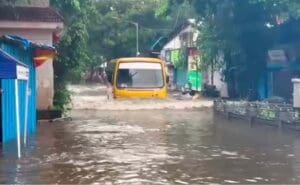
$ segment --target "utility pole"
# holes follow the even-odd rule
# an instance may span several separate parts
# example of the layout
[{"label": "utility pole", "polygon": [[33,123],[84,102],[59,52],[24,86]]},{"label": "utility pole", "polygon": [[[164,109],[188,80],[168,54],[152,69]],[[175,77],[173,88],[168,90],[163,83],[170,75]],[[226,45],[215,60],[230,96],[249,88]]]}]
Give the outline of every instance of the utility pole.
[{"label": "utility pole", "polygon": [[[126,20],[124,21],[131,24],[133,24],[136,28],[136,56],[139,56],[140,55],[139,48],[139,23],[137,22]],[[119,18],[115,17],[112,18],[119,20]]]}]

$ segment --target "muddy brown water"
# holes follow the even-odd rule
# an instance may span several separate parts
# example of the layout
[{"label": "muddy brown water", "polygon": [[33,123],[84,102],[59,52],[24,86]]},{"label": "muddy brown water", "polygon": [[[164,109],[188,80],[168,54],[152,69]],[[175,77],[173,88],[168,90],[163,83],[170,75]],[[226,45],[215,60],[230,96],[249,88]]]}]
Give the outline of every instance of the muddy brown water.
[{"label": "muddy brown water", "polygon": [[2,147],[0,159],[0,184],[49,184],[88,184],[92,183],[105,184],[199,184],[203,183],[226,184],[236,183],[247,184],[293,184],[300,184],[300,133],[279,130],[275,128],[259,125],[250,126],[245,123],[237,121],[230,122],[219,116],[214,116],[212,110],[153,111],[118,111],[110,112],[80,111],[74,112],[74,120],[70,122],[44,123],[40,124],[37,136],[31,137],[28,146],[24,147],[22,153],[22,159],[18,160],[16,156],[15,143],[8,143]]}]

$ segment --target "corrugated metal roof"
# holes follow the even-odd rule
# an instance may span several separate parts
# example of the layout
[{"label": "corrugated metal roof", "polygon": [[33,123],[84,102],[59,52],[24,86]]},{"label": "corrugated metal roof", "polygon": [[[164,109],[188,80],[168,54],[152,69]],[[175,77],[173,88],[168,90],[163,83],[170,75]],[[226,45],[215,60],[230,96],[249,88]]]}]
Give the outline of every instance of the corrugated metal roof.
[{"label": "corrugated metal roof", "polygon": [[12,35],[5,35],[1,37],[0,38],[0,42],[12,45],[17,46],[25,50],[30,49],[39,49],[50,50],[54,52],[56,52],[56,51],[55,47],[43,44],[40,44],[34,43],[29,40],[18,36]]}]

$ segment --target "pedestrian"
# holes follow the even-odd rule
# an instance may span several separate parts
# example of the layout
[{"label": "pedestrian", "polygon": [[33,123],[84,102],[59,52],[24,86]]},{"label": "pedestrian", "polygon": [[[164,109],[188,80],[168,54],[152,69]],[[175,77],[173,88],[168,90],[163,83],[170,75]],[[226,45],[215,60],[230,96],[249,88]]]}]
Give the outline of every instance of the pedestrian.
[{"label": "pedestrian", "polygon": [[107,88],[106,91],[107,100],[112,100],[113,94],[113,89],[112,85],[108,79],[108,77],[104,69],[101,74],[101,76],[106,87]]}]

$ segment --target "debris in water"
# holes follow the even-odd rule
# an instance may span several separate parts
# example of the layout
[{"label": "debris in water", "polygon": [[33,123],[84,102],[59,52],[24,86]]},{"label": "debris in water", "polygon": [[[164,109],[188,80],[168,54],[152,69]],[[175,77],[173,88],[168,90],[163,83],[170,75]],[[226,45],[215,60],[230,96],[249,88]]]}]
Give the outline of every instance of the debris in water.
[{"label": "debris in water", "polygon": [[224,155],[235,156],[239,154],[236,152],[224,151],[220,152]]}]

